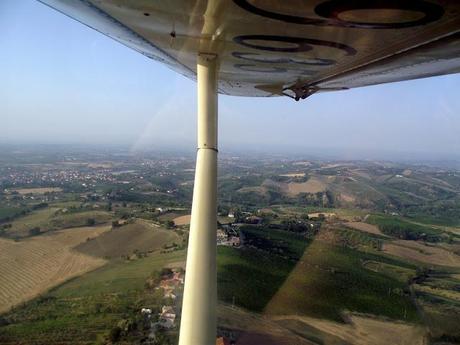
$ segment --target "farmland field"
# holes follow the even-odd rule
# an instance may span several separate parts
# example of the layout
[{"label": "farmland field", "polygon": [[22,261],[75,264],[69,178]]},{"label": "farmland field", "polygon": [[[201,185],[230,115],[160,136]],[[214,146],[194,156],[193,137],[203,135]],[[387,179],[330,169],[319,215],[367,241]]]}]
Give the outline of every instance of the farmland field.
[{"label": "farmland field", "polygon": [[112,219],[112,215],[104,211],[93,211],[93,210],[71,213],[60,213],[61,208],[52,206],[41,209],[32,211],[32,212],[24,216],[17,218],[11,222],[11,227],[4,232],[5,236],[12,238],[24,238],[30,236],[31,229],[38,228],[40,233],[66,228],[79,227],[87,226],[89,218],[93,220],[93,224],[97,224],[99,225],[107,222]]},{"label": "farmland field", "polygon": [[[218,268],[219,298],[230,303],[234,297],[237,304],[253,311],[260,311],[272,315],[284,315],[297,314],[342,321],[341,313],[345,310],[382,315],[395,319],[410,321],[418,321],[415,308],[409,298],[398,293],[405,287],[405,283],[386,275],[370,271],[363,267],[361,261],[374,260],[406,268],[414,268],[414,266],[368,253],[364,253],[351,249],[332,246],[317,240],[307,246],[297,264],[276,255],[267,256],[253,250],[240,251],[230,248],[219,248]],[[239,285],[233,283],[235,279],[243,279],[247,283]],[[266,271],[263,267],[270,267],[270,272]],[[390,295],[387,291],[394,291]],[[347,299],[342,298],[345,293]]]},{"label": "farmland field", "polygon": [[80,244],[75,249],[82,253],[100,257],[115,258],[132,254],[136,252],[147,252],[160,249],[166,245],[170,245],[175,242],[180,243],[181,239],[174,231],[157,228],[144,221],[138,220],[134,223],[114,228],[98,237]]},{"label": "farmland field", "polygon": [[416,261],[429,265],[435,265],[455,267],[460,267],[460,256],[438,246],[433,245],[427,246],[422,243],[413,241],[398,240],[384,244],[383,249],[385,252],[404,259]]},{"label": "farmland field", "polygon": [[[459,230],[460,176],[457,171],[392,162],[295,160],[273,157],[243,157],[222,155],[219,160],[218,195],[217,289],[218,297],[218,333],[229,337],[239,345],[423,345],[452,345],[460,342],[460,234]],[[128,344],[177,345],[183,288],[181,277],[185,268],[195,160],[181,155],[126,152],[82,151],[3,157],[5,152],[0,152],[0,173],[0,345],[90,345]],[[172,328],[161,330],[157,339],[157,325],[163,305],[173,307],[176,317]],[[42,186],[59,186],[63,190],[34,189]],[[153,312],[149,319],[140,311],[149,307]],[[47,157],[48,164],[40,164],[38,157]]]},{"label": "farmland field", "polygon": [[74,251],[72,247],[88,238],[95,237],[108,230],[107,226],[95,227],[77,228],[70,230],[57,231],[49,235],[44,235],[17,242],[5,239],[0,239],[0,287],[0,312],[4,312],[13,306],[32,298],[61,283],[71,278],[96,268],[104,264],[104,260],[85,255]]},{"label": "farmland field", "polygon": [[377,226],[374,225],[361,222],[349,222],[344,224],[345,226],[361,231],[366,232],[377,235],[380,235],[387,236],[383,234],[382,233]]},{"label": "farmland field", "polygon": [[7,235],[13,237],[24,237],[28,236],[28,232],[31,228],[36,227],[44,228],[49,225],[49,221],[54,214],[58,209],[58,208],[53,207],[37,210],[12,222],[12,228],[5,232]]},{"label": "farmland field", "polygon": [[308,181],[301,183],[292,182],[287,185],[287,193],[291,195],[297,195],[301,193],[312,193],[312,194],[325,191],[326,189],[327,184],[317,178],[310,178]]},{"label": "farmland field", "polygon": [[163,254],[157,253],[151,256],[131,261],[115,260],[100,268],[71,280],[55,288],[45,295],[5,315],[10,321],[9,325],[2,328],[0,334],[0,343],[13,345],[19,342],[25,344],[48,344],[52,343],[87,344],[106,344],[110,330],[122,320],[137,316],[137,312],[142,306],[157,303],[161,300],[155,291],[145,290],[146,280],[154,273],[159,271],[168,264],[183,260],[185,253],[181,251]]},{"label": "farmland field", "polygon": [[432,226],[416,224],[411,222],[406,221],[397,217],[391,217],[379,215],[371,215],[366,222],[377,226],[384,234],[406,240],[417,240],[422,239],[431,242],[439,242],[446,239],[442,231]]},{"label": "farmland field", "polygon": [[41,194],[55,192],[62,192],[62,188],[54,187],[49,187],[45,188],[26,188],[14,189],[13,191],[18,193],[22,195],[29,194]]},{"label": "farmland field", "polygon": [[190,223],[191,216],[189,215],[184,215],[174,218],[173,220],[176,226],[186,225]]}]

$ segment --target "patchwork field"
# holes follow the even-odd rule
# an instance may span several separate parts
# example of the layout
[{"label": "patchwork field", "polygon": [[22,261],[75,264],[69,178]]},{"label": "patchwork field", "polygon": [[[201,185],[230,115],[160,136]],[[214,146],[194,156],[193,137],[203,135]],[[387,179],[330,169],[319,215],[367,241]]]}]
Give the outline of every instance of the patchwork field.
[{"label": "patchwork field", "polygon": [[64,230],[27,239],[17,242],[5,239],[0,239],[0,312],[4,312],[13,306],[30,299],[71,278],[94,269],[104,264],[105,260],[89,256],[76,251],[71,248],[89,238],[96,237],[108,230],[108,226],[87,227]]}]

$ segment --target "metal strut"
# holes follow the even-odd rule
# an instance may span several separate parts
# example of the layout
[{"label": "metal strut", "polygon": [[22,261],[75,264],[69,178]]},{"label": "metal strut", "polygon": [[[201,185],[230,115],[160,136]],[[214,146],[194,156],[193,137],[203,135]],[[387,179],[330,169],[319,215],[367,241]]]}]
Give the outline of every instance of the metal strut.
[{"label": "metal strut", "polygon": [[179,341],[179,345],[215,345],[216,337],[217,278],[216,269],[216,241],[217,219],[217,59],[215,55],[205,54],[199,54],[197,65],[198,113],[198,145],[190,228],[182,309]]}]

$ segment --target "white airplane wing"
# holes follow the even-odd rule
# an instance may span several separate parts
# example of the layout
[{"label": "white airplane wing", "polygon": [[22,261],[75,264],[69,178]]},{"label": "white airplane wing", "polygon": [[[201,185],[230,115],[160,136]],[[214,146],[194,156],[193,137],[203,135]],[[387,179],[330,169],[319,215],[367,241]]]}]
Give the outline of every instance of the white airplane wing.
[{"label": "white airplane wing", "polygon": [[155,0],[39,0],[51,7],[118,41],[190,78],[195,79],[197,53],[211,53],[219,56],[219,93],[242,96],[267,96],[286,95],[299,99],[318,91],[338,90],[363,86],[460,72],[460,0],[296,0]]}]

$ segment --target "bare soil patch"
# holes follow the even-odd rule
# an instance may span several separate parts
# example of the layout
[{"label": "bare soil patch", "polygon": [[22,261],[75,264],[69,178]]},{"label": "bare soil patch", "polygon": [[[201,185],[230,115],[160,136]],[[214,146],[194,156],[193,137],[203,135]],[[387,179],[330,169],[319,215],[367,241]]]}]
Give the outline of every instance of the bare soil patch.
[{"label": "bare soil patch", "polygon": [[355,202],[355,197],[349,194],[345,193],[340,193],[340,199],[345,202]]},{"label": "bare soil patch", "polygon": [[387,253],[407,259],[429,264],[454,267],[460,267],[460,256],[438,246],[433,245],[427,246],[420,242],[403,240],[397,240],[389,243],[385,243],[382,250]]},{"label": "bare soil patch", "polygon": [[301,193],[312,193],[312,194],[325,191],[326,189],[326,184],[320,180],[314,177],[312,177],[307,181],[302,183],[298,183],[292,182],[287,184],[287,191],[286,189],[287,194],[292,195],[290,196],[295,196]]},{"label": "bare soil patch", "polygon": [[173,220],[176,226],[186,225],[190,224],[191,215],[185,215],[174,218]]},{"label": "bare soil patch", "polygon": [[352,229],[353,229],[373,234],[388,237],[388,236],[382,233],[377,226],[374,225],[361,222],[347,222],[349,223],[344,223],[344,225]]}]

